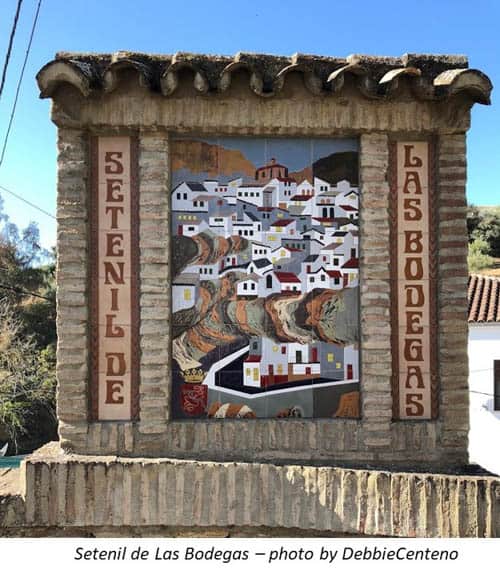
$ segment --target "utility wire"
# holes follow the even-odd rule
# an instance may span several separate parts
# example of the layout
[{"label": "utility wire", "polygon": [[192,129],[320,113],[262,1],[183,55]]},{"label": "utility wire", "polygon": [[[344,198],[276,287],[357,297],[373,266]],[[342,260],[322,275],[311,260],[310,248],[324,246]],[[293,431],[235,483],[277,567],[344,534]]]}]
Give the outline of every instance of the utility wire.
[{"label": "utility wire", "polygon": [[16,92],[6,134],[5,135],[3,146],[0,158],[0,166],[2,165],[6,150],[7,144],[15,113],[23,77],[32,43],[40,10],[42,0],[39,0],[38,3],[34,19],[26,52],[17,86]]},{"label": "utility wire", "polygon": [[0,189],[8,193],[32,207],[49,217],[53,218],[51,219],[56,219],[56,217],[52,214],[46,211],[42,208],[31,202],[27,200],[21,196],[15,193],[9,189],[1,185],[0,184]]},{"label": "utility wire", "polygon": [[14,18],[13,24],[10,35],[9,42],[5,58],[2,75],[0,86],[0,98],[3,91],[4,86],[5,82],[8,65],[10,60],[11,52],[12,47],[17,27],[18,20],[22,3],[23,0],[18,0],[16,12]]},{"label": "utility wire", "polygon": [[10,291],[12,291],[18,293],[32,296],[52,302],[53,302],[53,299],[37,294],[33,292],[27,291],[23,289],[7,285],[0,283],[0,289],[4,289]]}]

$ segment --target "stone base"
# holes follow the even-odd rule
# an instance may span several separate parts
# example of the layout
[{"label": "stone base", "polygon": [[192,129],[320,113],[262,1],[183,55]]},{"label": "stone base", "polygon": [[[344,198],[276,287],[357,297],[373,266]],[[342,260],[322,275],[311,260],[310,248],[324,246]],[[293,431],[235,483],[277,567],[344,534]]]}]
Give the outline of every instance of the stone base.
[{"label": "stone base", "polygon": [[343,468],[234,462],[205,462],[162,458],[150,459],[66,455],[53,448],[39,451],[23,461],[21,470],[22,498],[24,502],[24,516],[7,522],[0,517],[0,523],[24,535],[30,530],[48,535],[144,536],[209,535],[289,536],[294,528],[301,536],[356,535],[418,537],[495,537],[500,535],[500,479],[496,477],[468,476],[347,469]]}]

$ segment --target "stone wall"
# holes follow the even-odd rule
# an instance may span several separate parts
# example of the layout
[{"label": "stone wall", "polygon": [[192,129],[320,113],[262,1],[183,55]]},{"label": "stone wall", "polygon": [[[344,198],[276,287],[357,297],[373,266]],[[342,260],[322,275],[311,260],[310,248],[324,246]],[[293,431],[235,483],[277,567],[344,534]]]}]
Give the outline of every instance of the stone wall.
[{"label": "stone wall", "polygon": [[415,537],[499,537],[500,480],[493,477],[409,473],[316,466],[281,465],[254,463],[184,461],[169,459],[137,459],[114,457],[92,457],[51,454],[45,450],[23,462],[23,493],[25,514],[4,527],[42,528],[79,533],[144,535],[162,531],[170,535],[190,533],[194,535],[225,533],[257,532],[262,535],[283,534],[285,529],[295,529],[310,536],[321,533],[328,535],[338,534]]}]

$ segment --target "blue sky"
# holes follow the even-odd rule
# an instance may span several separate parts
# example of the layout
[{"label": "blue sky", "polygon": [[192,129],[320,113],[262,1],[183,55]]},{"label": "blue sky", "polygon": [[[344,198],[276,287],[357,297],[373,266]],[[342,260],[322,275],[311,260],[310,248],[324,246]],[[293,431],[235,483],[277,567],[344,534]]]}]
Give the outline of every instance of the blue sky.
[{"label": "blue sky", "polygon": [[[320,0],[298,1],[255,0],[251,2],[187,0],[178,3],[162,0],[43,0],[38,26],[27,67],[15,119],[4,162],[0,169],[0,184],[23,196],[51,213],[55,213],[56,131],[49,118],[50,100],[39,100],[34,74],[59,51],[106,52],[125,50],[159,53],[182,51],[228,54],[244,51],[290,55],[296,52],[336,56],[358,53],[398,56],[406,52],[467,54],[471,67],[480,69],[489,75],[494,85],[500,86],[500,1],[494,0],[421,0],[417,3],[387,0],[365,1]],[[500,186],[497,172],[500,156],[500,109],[497,103],[499,96],[493,91],[493,106],[474,105],[468,140],[468,181],[467,190],[469,201],[481,205],[500,204]],[[0,143],[4,136],[18,76],[26,48],[37,0],[24,0],[5,88],[0,104]],[[24,227],[31,220],[38,220],[44,246],[55,244],[55,221],[4,193],[0,192],[5,201],[5,210],[14,222]],[[17,0],[0,0],[0,61],[2,65]]]}]

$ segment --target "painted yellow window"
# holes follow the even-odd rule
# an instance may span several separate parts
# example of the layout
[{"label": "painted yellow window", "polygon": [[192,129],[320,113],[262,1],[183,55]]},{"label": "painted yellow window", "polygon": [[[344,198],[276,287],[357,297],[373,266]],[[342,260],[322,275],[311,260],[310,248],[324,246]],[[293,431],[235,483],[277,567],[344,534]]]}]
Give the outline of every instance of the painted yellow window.
[{"label": "painted yellow window", "polygon": [[281,257],[285,257],[286,253],[285,250],[280,250],[280,255]]},{"label": "painted yellow window", "polygon": [[278,352],[278,346],[273,346],[272,348],[273,352]]},{"label": "painted yellow window", "polygon": [[327,356],[327,361],[331,363],[332,362],[334,362],[334,354],[332,353],[328,353]]},{"label": "painted yellow window", "polygon": [[258,368],[254,368],[253,371],[253,379],[254,381],[258,381],[259,379],[259,370]]},{"label": "painted yellow window", "polygon": [[283,366],[282,364],[278,364],[277,369],[278,374],[283,374]]},{"label": "painted yellow window", "polygon": [[281,232],[282,230],[282,228],[280,227],[276,227],[277,232]]},{"label": "painted yellow window", "polygon": [[246,376],[250,376],[251,374],[251,370],[250,368],[246,368],[246,371],[245,369]]},{"label": "painted yellow window", "polygon": [[339,362],[337,362],[336,365],[336,369],[340,369],[342,368],[342,364]]},{"label": "painted yellow window", "polygon": [[190,301],[191,299],[191,290],[189,289],[184,289],[184,300],[186,301]]}]

